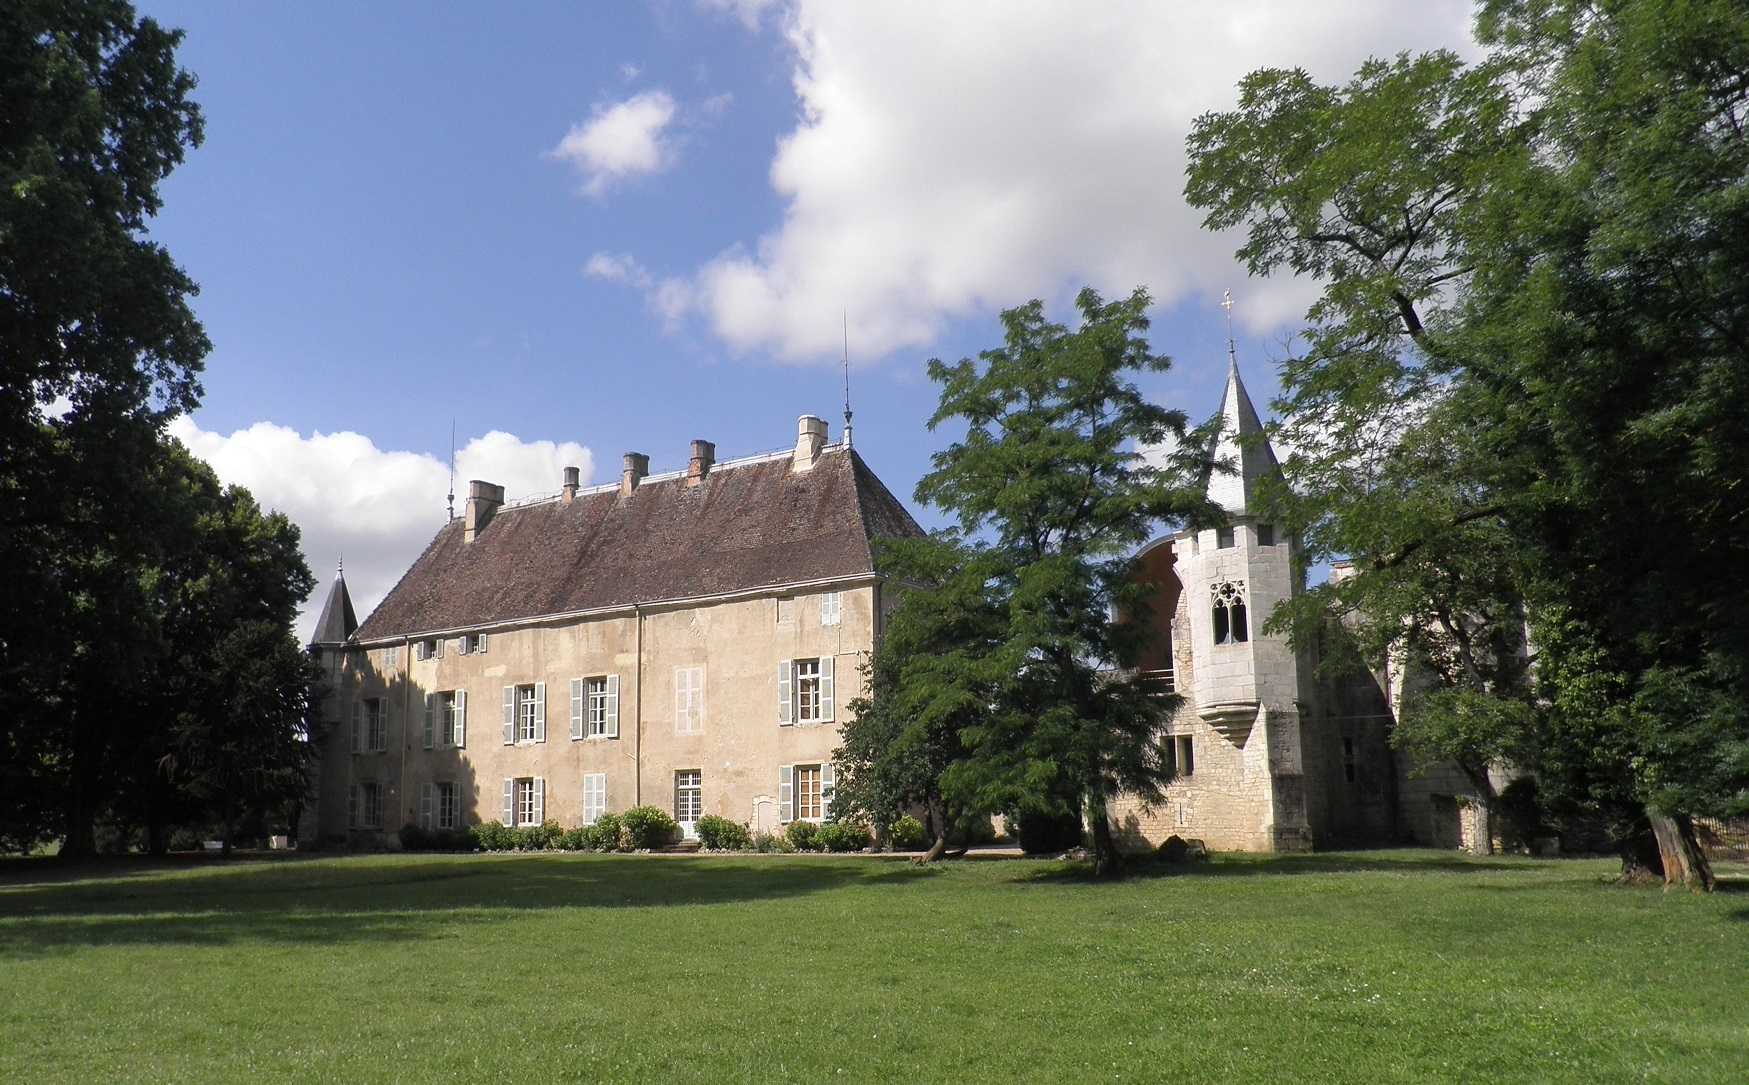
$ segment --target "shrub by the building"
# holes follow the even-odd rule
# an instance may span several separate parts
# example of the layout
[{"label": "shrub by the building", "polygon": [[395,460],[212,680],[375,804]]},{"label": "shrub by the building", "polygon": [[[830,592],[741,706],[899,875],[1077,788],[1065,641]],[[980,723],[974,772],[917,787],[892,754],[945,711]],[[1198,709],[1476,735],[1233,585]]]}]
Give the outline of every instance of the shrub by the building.
[{"label": "shrub by the building", "polygon": [[887,831],[888,842],[895,851],[919,851],[927,848],[929,840],[925,827],[919,820],[911,815],[907,814],[901,816],[889,825]]},{"label": "shrub by the building", "polygon": [[470,852],[477,849],[477,840],[465,829],[426,829],[410,822],[400,830],[399,837],[403,850],[410,851],[443,852]]},{"label": "shrub by the building", "polygon": [[784,834],[792,848],[797,851],[817,851],[821,849],[817,838],[821,825],[810,821],[793,821],[787,827]]},{"label": "shrub by the building", "polygon": [[870,833],[866,826],[851,822],[828,822],[820,826],[816,838],[818,845],[822,850],[841,853],[859,851],[870,844]]},{"label": "shrub by the building", "polygon": [[751,847],[751,835],[744,825],[718,815],[704,815],[696,822],[696,830],[702,847],[712,850],[745,850]]},{"label": "shrub by the building", "polygon": [[631,808],[620,815],[622,830],[622,846],[632,850],[642,850],[660,847],[672,841],[679,827],[670,815],[659,807],[645,805]]}]

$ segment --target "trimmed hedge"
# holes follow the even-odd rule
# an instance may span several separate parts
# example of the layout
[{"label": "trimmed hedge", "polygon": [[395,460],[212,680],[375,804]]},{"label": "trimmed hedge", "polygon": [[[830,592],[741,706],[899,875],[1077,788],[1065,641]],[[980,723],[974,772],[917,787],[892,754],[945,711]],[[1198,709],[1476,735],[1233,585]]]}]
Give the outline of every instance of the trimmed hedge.
[{"label": "trimmed hedge", "polygon": [[859,851],[870,844],[870,833],[866,826],[851,822],[828,822],[820,826],[816,838],[820,847],[825,851],[842,853]]},{"label": "trimmed hedge", "polygon": [[748,850],[752,845],[751,835],[746,826],[719,815],[704,815],[696,822],[696,829],[702,847],[712,850]]},{"label": "trimmed hedge", "polygon": [[622,827],[621,846],[631,850],[642,850],[660,847],[672,841],[678,830],[677,824],[666,811],[658,807],[645,805],[631,808],[621,814],[619,819]]}]

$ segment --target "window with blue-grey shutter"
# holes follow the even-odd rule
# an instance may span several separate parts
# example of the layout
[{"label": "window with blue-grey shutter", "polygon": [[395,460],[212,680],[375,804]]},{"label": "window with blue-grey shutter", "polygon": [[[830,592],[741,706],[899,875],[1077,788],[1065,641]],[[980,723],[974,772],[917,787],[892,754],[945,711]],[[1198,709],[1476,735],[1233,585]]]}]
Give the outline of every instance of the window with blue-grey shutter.
[{"label": "window with blue-grey shutter", "polygon": [[503,691],[503,745],[514,745],[517,739],[517,686],[504,686]]},{"label": "window with blue-grey shutter", "polygon": [[436,745],[438,696],[434,693],[426,693],[424,697],[423,744],[424,749],[433,749]]},{"label": "window with blue-grey shutter", "polygon": [[778,712],[780,725],[792,725],[794,718],[792,667],[791,661],[784,660],[778,663]]},{"label": "window with blue-grey shutter", "polygon": [[786,824],[794,820],[794,773],[793,766],[780,766],[779,773],[779,821]]},{"label": "window with blue-grey shutter", "polygon": [[534,686],[534,700],[535,730],[534,741],[543,744],[546,740],[545,682],[536,682]]},{"label": "window with blue-grey shutter", "polygon": [[363,712],[364,708],[362,699],[354,702],[352,707],[351,752],[355,754],[362,752],[363,746]]},{"label": "window with blue-grey shutter", "polygon": [[424,783],[421,787],[420,812],[420,826],[425,829],[433,829],[433,797],[434,785],[430,783]]},{"label": "window with blue-grey shutter", "polygon": [[516,779],[506,777],[503,781],[503,791],[502,824],[514,827],[516,814]]},{"label": "window with blue-grey shutter", "polygon": [[585,689],[585,680],[581,678],[573,678],[570,682],[571,727],[569,736],[574,740],[580,740],[584,737]]}]

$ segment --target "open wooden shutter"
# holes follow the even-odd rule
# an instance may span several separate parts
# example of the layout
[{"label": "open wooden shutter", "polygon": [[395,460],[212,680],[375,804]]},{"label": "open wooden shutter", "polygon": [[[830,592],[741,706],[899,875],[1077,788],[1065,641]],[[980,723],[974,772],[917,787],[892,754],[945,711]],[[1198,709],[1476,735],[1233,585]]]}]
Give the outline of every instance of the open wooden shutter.
[{"label": "open wooden shutter", "polygon": [[517,705],[516,700],[517,688],[513,686],[504,686],[503,691],[503,744],[512,745],[517,741]]},{"label": "open wooden shutter", "polygon": [[571,724],[571,738],[578,741],[585,736],[586,698],[586,680],[581,678],[575,678],[570,681]]},{"label": "open wooden shutter", "polygon": [[786,824],[793,820],[794,802],[794,773],[793,766],[780,766],[779,773],[779,821]]},{"label": "open wooden shutter", "polygon": [[355,784],[349,789],[348,818],[348,828],[355,828],[359,827],[359,798],[360,786]]},{"label": "open wooden shutter", "polygon": [[606,677],[606,692],[607,696],[605,728],[604,734],[609,737],[618,738],[619,696],[619,678],[617,674],[611,674]]},{"label": "open wooden shutter", "polygon": [[516,781],[512,778],[504,778],[503,785],[502,825],[514,826],[516,812],[515,808],[516,794],[515,796]]},{"label": "open wooden shutter", "polygon": [[534,808],[533,823],[537,825],[544,824],[544,777],[534,777],[533,782],[533,802]]},{"label": "open wooden shutter", "polygon": [[423,783],[421,787],[420,814],[420,824],[422,828],[430,830],[433,826],[433,796],[434,786],[430,783]]},{"label": "open wooden shutter", "polygon": [[792,662],[787,659],[778,663],[778,712],[780,725],[792,725],[794,711],[793,696]]},{"label": "open wooden shutter", "polygon": [[435,745],[436,729],[437,695],[433,693],[426,693],[424,697],[423,745],[424,749],[433,749]]},{"label": "open wooden shutter", "polygon": [[483,633],[475,635],[474,651],[479,654],[484,654],[487,650],[487,634]]},{"label": "open wooden shutter", "polygon": [[466,712],[467,696],[465,691],[455,691],[454,744],[457,748],[465,747]]},{"label": "open wooden shutter", "polygon": [[362,752],[363,748],[363,701],[361,699],[354,702],[352,708],[351,735],[351,752],[355,754]]},{"label": "open wooden shutter", "polygon": [[445,639],[440,637],[434,639],[433,643],[435,648],[435,657],[439,659],[443,658]]},{"label": "open wooden shutter", "polygon": [[821,767],[821,812],[824,817],[830,817],[830,808],[835,786],[835,771],[832,763],[824,763]]},{"label": "open wooden shutter", "polygon": [[545,695],[545,682],[536,682],[535,687],[535,741],[543,744],[546,740]]},{"label": "open wooden shutter", "polygon": [[820,659],[820,720],[831,722],[834,718],[834,657],[825,656]]}]

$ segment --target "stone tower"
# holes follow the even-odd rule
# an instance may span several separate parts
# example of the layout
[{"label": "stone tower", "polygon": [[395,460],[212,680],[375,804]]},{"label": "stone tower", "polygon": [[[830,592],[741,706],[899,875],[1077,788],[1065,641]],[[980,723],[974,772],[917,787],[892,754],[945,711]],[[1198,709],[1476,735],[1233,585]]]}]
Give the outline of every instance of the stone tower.
[{"label": "stone tower", "polygon": [[1259,833],[1274,850],[1296,850],[1310,846],[1302,763],[1301,714],[1310,699],[1309,672],[1281,635],[1265,635],[1261,628],[1276,605],[1300,590],[1292,565],[1292,540],[1259,515],[1258,486],[1280,470],[1234,361],[1230,366],[1215,451],[1216,468],[1207,482],[1207,494],[1229,517],[1228,527],[1183,533],[1174,539],[1175,563],[1183,586],[1193,664],[1188,698],[1197,716],[1243,756],[1244,790],[1258,801]]}]

